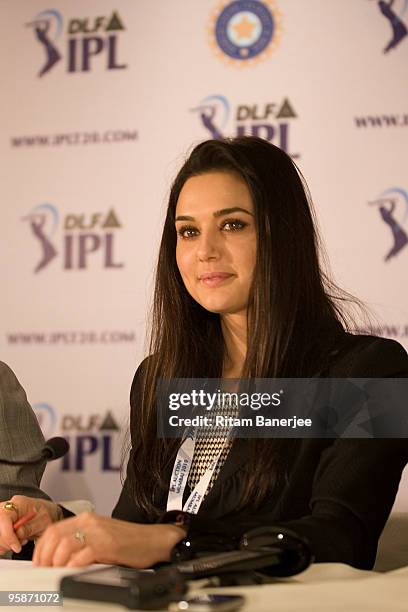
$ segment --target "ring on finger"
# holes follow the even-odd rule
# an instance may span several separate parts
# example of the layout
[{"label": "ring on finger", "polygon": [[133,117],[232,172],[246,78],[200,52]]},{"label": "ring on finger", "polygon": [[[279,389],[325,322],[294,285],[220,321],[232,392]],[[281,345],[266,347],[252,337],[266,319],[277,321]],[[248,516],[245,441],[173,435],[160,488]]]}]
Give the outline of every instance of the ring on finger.
[{"label": "ring on finger", "polygon": [[85,545],[86,541],[86,539],[85,534],[81,531],[79,530],[74,533],[74,538],[78,541],[83,545]]},{"label": "ring on finger", "polygon": [[11,501],[7,501],[0,507],[3,509],[10,511],[15,511],[17,514],[18,516],[18,509],[16,505],[12,502]]}]

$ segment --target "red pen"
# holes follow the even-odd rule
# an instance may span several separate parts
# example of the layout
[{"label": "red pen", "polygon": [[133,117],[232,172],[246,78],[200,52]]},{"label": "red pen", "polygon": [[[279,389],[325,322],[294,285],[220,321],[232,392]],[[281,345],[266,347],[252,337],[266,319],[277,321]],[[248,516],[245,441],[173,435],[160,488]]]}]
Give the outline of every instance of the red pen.
[{"label": "red pen", "polygon": [[16,532],[21,526],[22,526],[28,522],[36,515],[36,511],[35,510],[31,510],[24,515],[13,524],[13,527]]}]

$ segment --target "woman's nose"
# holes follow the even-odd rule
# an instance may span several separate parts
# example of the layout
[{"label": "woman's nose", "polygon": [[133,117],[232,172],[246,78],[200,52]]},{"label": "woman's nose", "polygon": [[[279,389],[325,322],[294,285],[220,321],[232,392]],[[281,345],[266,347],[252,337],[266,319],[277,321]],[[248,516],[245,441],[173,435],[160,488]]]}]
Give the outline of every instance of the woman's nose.
[{"label": "woman's nose", "polygon": [[218,259],[220,251],[219,239],[215,233],[211,232],[202,232],[198,239],[197,250],[197,256],[200,261],[206,261],[212,259]]}]

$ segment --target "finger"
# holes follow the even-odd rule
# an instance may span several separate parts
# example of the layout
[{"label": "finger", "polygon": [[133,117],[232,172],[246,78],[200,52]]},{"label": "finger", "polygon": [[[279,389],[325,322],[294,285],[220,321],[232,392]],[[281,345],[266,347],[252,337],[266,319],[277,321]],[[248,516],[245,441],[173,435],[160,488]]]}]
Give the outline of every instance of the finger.
[{"label": "finger", "polygon": [[37,513],[37,510],[34,508],[25,514],[14,523],[13,527],[16,532],[20,527],[24,525],[33,519]]},{"label": "finger", "polygon": [[47,528],[43,534],[36,543],[32,560],[34,565],[43,566],[50,566],[53,558],[54,552],[61,538],[61,534],[59,532],[58,525],[53,524]]},{"label": "finger", "polygon": [[27,539],[32,539],[41,536],[48,526],[52,523],[51,519],[49,515],[46,511],[41,510],[34,518],[24,525],[17,530],[16,533],[20,541]]},{"label": "finger", "polygon": [[48,566],[52,565],[53,556],[60,540],[66,535],[73,536],[78,529],[83,530],[85,526],[87,530],[93,524],[95,520],[94,516],[89,513],[83,513],[79,516],[66,519],[57,523],[54,523],[46,529],[42,536],[38,540],[34,551],[33,560],[34,565]]},{"label": "finger", "polygon": [[24,515],[15,522],[14,521],[13,527],[17,536],[20,540],[23,540],[28,529],[28,525],[37,519],[38,514],[38,510],[36,508],[32,508],[29,512]]},{"label": "finger", "polygon": [[35,501],[35,498],[32,498],[24,495],[20,495],[16,494],[18,495],[13,495],[10,500],[12,502],[18,506],[18,508],[23,508],[24,512],[27,504],[33,504],[31,503]]},{"label": "finger", "polygon": [[15,522],[25,515],[28,511],[34,509],[35,505],[36,499],[25,496],[19,495],[14,495],[9,501],[15,505],[17,509],[17,516],[13,516],[13,522]]},{"label": "finger", "polygon": [[10,508],[6,508],[5,505],[8,502],[5,502],[1,504],[0,509],[1,516],[3,516],[10,517],[13,522],[17,521],[19,517],[19,511],[17,506],[15,506],[15,509]]},{"label": "finger", "polygon": [[81,542],[74,538],[74,534],[70,534],[63,537],[60,541],[54,552],[51,564],[53,566],[65,566],[68,562],[73,554],[80,551],[84,545]]},{"label": "finger", "polygon": [[89,565],[96,562],[97,560],[94,552],[90,546],[86,546],[86,547],[75,553],[71,555],[69,561],[66,565],[66,567],[78,567],[82,566]]},{"label": "finger", "polygon": [[14,495],[9,501],[15,506],[16,510],[12,509],[5,509],[3,503],[0,515],[0,522],[3,527],[6,524],[2,521],[6,520],[7,525],[3,529],[0,526],[1,544],[8,544],[8,550],[12,550],[15,552],[21,552],[21,538],[19,538],[14,528],[14,524],[27,514],[28,511],[32,510],[36,511],[34,505],[35,499],[20,495]]},{"label": "finger", "polygon": [[78,522],[81,517],[73,517],[64,520],[57,523],[53,523],[48,527],[37,541],[34,552],[33,559],[33,563],[39,565],[51,565],[54,552],[61,538],[69,534],[75,533],[78,527]]},{"label": "finger", "polygon": [[13,525],[13,516],[15,513],[10,512],[10,515],[6,514],[10,511],[2,510],[0,518],[0,545],[8,550],[13,550],[13,552],[18,553],[21,551],[21,545],[19,540],[14,530]]}]

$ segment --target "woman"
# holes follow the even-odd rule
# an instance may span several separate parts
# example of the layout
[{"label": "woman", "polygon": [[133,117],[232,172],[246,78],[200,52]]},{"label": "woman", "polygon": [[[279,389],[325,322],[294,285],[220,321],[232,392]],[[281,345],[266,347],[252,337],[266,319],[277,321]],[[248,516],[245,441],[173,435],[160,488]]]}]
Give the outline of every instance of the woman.
[{"label": "woman", "polygon": [[[97,561],[143,567],[169,559],[172,548],[188,534],[221,533],[232,540],[251,528],[262,525],[286,526],[308,538],[317,561],[345,562],[365,569],[373,566],[378,538],[389,515],[407,457],[406,440],[311,439],[293,440],[197,440],[183,499],[174,503],[168,487],[181,441],[156,438],[156,387],[158,379],[186,378],[359,377],[407,377],[408,357],[402,346],[393,341],[345,333],[346,319],[341,308],[347,298],[329,282],[318,264],[318,241],[305,185],[294,163],[284,152],[263,140],[249,137],[222,141],[210,140],[197,146],[180,171],[172,187],[159,255],[154,302],[150,355],[137,370],[131,390],[131,451],[124,488],[111,518],[83,515],[50,525],[37,543],[33,559],[35,564],[79,566]],[[208,480],[198,514],[168,513],[166,509],[182,510],[189,495],[207,479],[209,464],[219,458]]]}]

